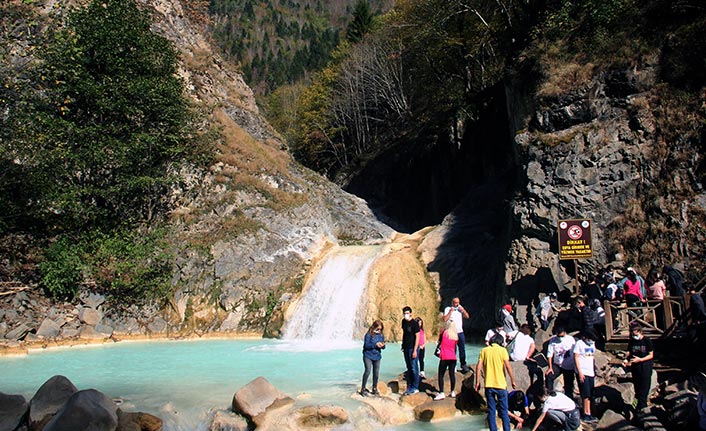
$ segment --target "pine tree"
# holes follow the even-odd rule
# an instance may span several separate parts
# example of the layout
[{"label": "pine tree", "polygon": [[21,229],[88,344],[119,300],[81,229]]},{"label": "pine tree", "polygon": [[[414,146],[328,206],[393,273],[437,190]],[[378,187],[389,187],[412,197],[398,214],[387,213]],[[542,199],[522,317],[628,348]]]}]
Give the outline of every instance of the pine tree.
[{"label": "pine tree", "polygon": [[354,43],[359,42],[368,31],[372,28],[373,22],[373,15],[370,9],[370,6],[367,0],[359,0],[356,5],[353,14],[353,19],[349,24],[347,30],[346,37],[349,42]]}]

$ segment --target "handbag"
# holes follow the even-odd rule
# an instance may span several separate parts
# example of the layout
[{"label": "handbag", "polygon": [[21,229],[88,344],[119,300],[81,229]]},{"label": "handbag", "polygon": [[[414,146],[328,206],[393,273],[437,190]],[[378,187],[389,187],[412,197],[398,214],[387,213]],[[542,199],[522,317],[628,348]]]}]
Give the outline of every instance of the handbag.
[{"label": "handbag", "polygon": [[435,349],[434,354],[436,357],[440,357],[440,353],[441,347],[440,345],[437,345]]}]

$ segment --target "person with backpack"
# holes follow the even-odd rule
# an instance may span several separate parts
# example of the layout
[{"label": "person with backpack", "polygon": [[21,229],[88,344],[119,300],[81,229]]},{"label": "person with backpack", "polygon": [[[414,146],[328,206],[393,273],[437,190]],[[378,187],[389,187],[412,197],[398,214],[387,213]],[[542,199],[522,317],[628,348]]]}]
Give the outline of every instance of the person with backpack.
[{"label": "person with backpack", "polygon": [[628,307],[640,307],[645,300],[646,294],[645,280],[642,277],[638,275],[634,268],[628,266],[627,271],[627,276],[618,282],[618,287],[623,289],[626,303]]},{"label": "person with backpack", "polygon": [[682,273],[678,270],[671,266],[667,265],[663,267],[662,273],[666,278],[667,289],[669,290],[671,296],[684,296],[685,290],[683,286],[684,282],[684,277]]}]

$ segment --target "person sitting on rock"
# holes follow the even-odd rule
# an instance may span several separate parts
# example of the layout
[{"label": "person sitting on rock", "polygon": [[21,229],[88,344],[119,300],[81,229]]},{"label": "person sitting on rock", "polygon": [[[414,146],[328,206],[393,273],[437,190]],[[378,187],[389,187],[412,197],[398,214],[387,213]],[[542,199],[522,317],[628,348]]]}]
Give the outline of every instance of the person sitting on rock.
[{"label": "person sitting on rock", "polygon": [[504,341],[502,345],[504,348],[506,345],[507,335],[503,328],[503,320],[498,320],[493,328],[489,329],[486,333],[485,338],[485,342],[486,346],[490,346],[492,337],[497,334],[502,335]]},{"label": "person sitting on rock", "polygon": [[512,361],[526,361],[531,359],[536,349],[534,339],[531,335],[531,331],[530,326],[526,323],[522,324],[518,333],[515,339],[512,351],[510,357]]}]

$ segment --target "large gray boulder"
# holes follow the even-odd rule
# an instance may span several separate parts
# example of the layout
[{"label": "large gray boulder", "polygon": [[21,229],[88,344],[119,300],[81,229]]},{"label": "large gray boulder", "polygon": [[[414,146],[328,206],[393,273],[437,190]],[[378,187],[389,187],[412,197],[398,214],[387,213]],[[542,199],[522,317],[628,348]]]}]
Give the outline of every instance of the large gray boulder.
[{"label": "large gray boulder", "polygon": [[61,328],[53,319],[45,318],[40,325],[37,331],[36,335],[41,338],[54,338],[58,336],[61,332]]},{"label": "large gray boulder", "polygon": [[34,431],[41,430],[44,425],[66,402],[78,390],[68,378],[57,374],[45,382],[37,391],[30,401],[29,421],[30,429]]},{"label": "large gray boulder", "polygon": [[89,307],[81,307],[79,311],[79,318],[82,323],[93,326],[97,325],[101,320],[103,318],[103,314],[99,311]]},{"label": "large gray boulder", "polygon": [[258,377],[250,382],[235,393],[232,402],[232,408],[234,412],[239,413],[251,420],[265,412],[269,408],[275,405],[280,406],[283,404],[294,404],[294,400],[278,390],[268,381],[263,377]]},{"label": "large gray boulder", "polygon": [[0,431],[11,430],[15,430],[19,425],[22,419],[27,412],[29,405],[23,396],[19,395],[10,395],[0,392]]},{"label": "large gray boulder", "polygon": [[43,429],[43,431],[115,431],[118,425],[117,407],[113,401],[102,393],[94,389],[90,389],[75,392]]},{"label": "large gray boulder", "polygon": [[639,429],[635,427],[623,416],[611,410],[607,410],[603,415],[596,426],[595,431],[639,431]]},{"label": "large gray boulder", "polygon": [[25,336],[29,333],[30,329],[28,326],[22,323],[20,325],[6,333],[5,336],[6,339],[11,340],[19,341],[25,338]]}]

